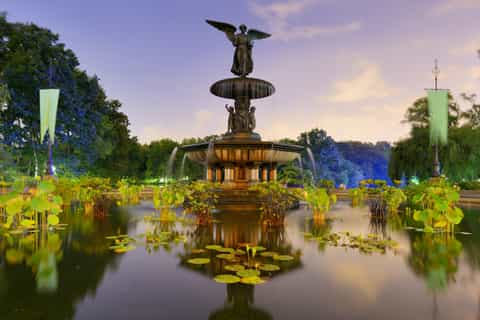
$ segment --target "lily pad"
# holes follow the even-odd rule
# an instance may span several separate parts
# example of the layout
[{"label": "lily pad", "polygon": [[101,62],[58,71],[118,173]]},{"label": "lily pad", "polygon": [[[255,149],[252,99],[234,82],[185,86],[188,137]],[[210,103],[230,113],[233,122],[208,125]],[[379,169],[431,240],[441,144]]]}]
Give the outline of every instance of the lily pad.
[{"label": "lily pad", "polygon": [[251,248],[257,251],[258,252],[267,250],[266,249],[266,248],[262,246],[256,246]]},{"label": "lily pad", "polygon": [[227,265],[223,268],[226,270],[236,272],[244,270],[246,268],[242,265],[236,264],[232,265]]},{"label": "lily pad", "polygon": [[222,275],[217,275],[214,279],[216,282],[221,283],[229,284],[236,283],[240,282],[242,280],[238,277],[233,275],[227,274],[220,274]]},{"label": "lily pad", "polygon": [[215,256],[220,259],[231,260],[235,259],[235,256],[233,254],[221,253],[223,254],[219,254]]},{"label": "lily pad", "polygon": [[259,267],[260,270],[269,272],[278,271],[280,270],[280,267],[276,265],[270,264],[264,264]]},{"label": "lily pad", "polygon": [[223,248],[222,246],[218,245],[208,245],[204,248],[210,250],[217,250]]},{"label": "lily pad", "polygon": [[246,253],[244,250],[238,249],[236,250],[235,250],[234,254],[237,255],[245,255]]},{"label": "lily pad", "polygon": [[276,252],[270,251],[266,251],[259,254],[263,257],[273,257],[279,254]]},{"label": "lily pad", "polygon": [[197,254],[204,253],[207,251],[204,249],[192,249],[191,252],[193,254]]},{"label": "lily pad", "polygon": [[266,283],[264,282],[266,281],[257,276],[253,276],[251,277],[245,277],[241,278],[240,282],[246,284],[254,285]]},{"label": "lily pad", "polygon": [[277,255],[273,257],[274,260],[281,261],[289,261],[294,260],[294,257],[289,255]]},{"label": "lily pad", "polygon": [[260,271],[253,269],[247,269],[243,270],[237,271],[237,276],[242,277],[258,277],[260,275]]},{"label": "lily pad", "polygon": [[126,245],[128,246],[123,246],[119,248],[115,249],[114,250],[115,253],[123,253],[134,250],[135,249],[137,248],[133,245]]},{"label": "lily pad", "polygon": [[210,263],[210,259],[208,258],[192,258],[194,259],[189,259],[187,262],[191,264],[200,265],[206,264]]},{"label": "lily pad", "polygon": [[48,225],[49,225],[53,226],[58,225],[59,221],[60,223],[58,216],[50,214],[49,216],[48,214],[47,221]]},{"label": "lily pad", "polygon": [[231,254],[235,252],[235,249],[231,248],[225,248],[221,247],[217,249],[216,250],[216,251],[224,253],[231,253]]}]

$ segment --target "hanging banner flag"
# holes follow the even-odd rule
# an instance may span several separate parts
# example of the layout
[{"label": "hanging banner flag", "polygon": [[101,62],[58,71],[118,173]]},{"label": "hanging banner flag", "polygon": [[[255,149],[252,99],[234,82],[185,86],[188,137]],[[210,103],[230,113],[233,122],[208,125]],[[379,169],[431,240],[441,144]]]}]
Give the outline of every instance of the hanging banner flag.
[{"label": "hanging banner flag", "polygon": [[40,92],[40,140],[42,143],[47,131],[49,132],[49,137],[52,144],[54,143],[55,127],[56,122],[56,118],[60,89],[41,89]]},{"label": "hanging banner flag", "polygon": [[448,140],[448,90],[443,90],[427,89],[428,97],[428,109],[429,113],[430,133],[430,143],[433,145],[446,145]]}]

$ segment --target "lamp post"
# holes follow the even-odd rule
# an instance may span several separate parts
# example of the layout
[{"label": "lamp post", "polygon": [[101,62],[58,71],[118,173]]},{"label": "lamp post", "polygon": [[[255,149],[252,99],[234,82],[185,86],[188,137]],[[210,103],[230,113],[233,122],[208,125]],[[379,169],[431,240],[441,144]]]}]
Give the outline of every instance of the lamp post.
[{"label": "lamp post", "polygon": [[[435,177],[439,177],[440,175],[440,166],[438,145],[438,141],[436,141],[434,145],[434,153],[433,168],[433,172],[432,176]],[[439,60],[435,59],[435,65],[433,71],[435,84],[434,85],[434,90],[438,90],[438,76],[440,72],[439,68],[438,67],[438,61]],[[448,108],[447,111],[448,113]]]}]

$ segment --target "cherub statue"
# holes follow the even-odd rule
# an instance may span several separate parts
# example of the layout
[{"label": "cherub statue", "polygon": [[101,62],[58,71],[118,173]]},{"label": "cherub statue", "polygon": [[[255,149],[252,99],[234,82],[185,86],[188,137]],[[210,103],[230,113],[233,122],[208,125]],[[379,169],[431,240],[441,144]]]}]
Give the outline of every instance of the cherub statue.
[{"label": "cherub statue", "polygon": [[252,106],[249,111],[248,116],[248,127],[249,131],[253,131],[255,129],[256,125],[255,112],[256,108],[253,106]]},{"label": "cherub statue", "polygon": [[235,114],[234,109],[232,106],[228,106],[228,104],[226,104],[225,107],[228,113],[229,113],[227,122],[228,124],[227,129],[227,133],[230,133],[234,131],[235,125]]},{"label": "cherub statue", "polygon": [[270,37],[271,35],[267,33],[253,29],[249,29],[247,33],[247,27],[243,24],[239,26],[240,33],[235,34],[237,27],[227,23],[209,20],[206,20],[206,22],[221,31],[225,33],[227,37],[232,43],[235,48],[235,50],[231,72],[238,76],[245,77],[253,71],[252,49],[254,40],[258,40]]}]

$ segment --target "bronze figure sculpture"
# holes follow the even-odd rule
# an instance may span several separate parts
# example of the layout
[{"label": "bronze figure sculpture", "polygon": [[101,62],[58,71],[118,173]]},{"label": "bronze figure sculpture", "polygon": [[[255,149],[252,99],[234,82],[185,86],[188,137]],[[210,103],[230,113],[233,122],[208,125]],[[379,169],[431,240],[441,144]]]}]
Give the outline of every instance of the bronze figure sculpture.
[{"label": "bronze figure sculpture", "polygon": [[235,118],[234,109],[232,106],[228,106],[228,104],[226,104],[225,107],[228,113],[229,113],[227,122],[228,124],[227,129],[227,133],[233,133],[235,130]]},{"label": "bronze figure sculpture", "polygon": [[219,30],[225,33],[227,37],[232,43],[235,48],[235,50],[231,72],[238,76],[245,77],[253,71],[253,64],[252,53],[253,41],[267,38],[271,36],[270,34],[254,29],[249,29],[243,24],[239,26],[240,33],[235,34],[237,28],[231,24],[210,20],[206,20],[207,23]]}]

